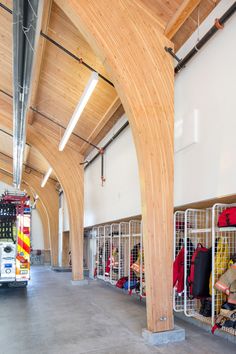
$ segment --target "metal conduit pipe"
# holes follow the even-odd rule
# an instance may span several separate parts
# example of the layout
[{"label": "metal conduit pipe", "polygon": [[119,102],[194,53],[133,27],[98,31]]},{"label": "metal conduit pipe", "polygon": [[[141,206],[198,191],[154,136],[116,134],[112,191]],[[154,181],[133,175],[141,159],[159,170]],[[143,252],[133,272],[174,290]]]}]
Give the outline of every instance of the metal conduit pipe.
[{"label": "metal conduit pipe", "polygon": [[223,29],[224,24],[228,21],[231,16],[236,12],[236,0],[229,9],[218,19],[216,19],[215,23],[210,29],[196,45],[195,47],[191,49],[188,53],[178,64],[175,68],[175,74],[177,74],[193,57],[209,40],[219,29]]},{"label": "metal conduit pipe", "polygon": [[26,117],[29,101],[31,77],[33,64],[35,43],[39,34],[39,27],[42,14],[42,6],[43,2],[38,0],[31,0],[27,1],[15,0],[13,2],[13,183],[16,188],[20,188],[26,138]]},{"label": "metal conduit pipe", "polygon": [[[100,156],[103,155],[104,152],[109,145],[122,133],[127,126],[129,126],[129,122],[128,121],[122,125],[122,126],[113,136],[101,149],[101,152],[98,152],[89,162],[88,160],[86,167],[85,165],[85,169],[92,163]],[[86,164],[86,161],[85,162]],[[102,172],[103,174],[103,171]]]}]

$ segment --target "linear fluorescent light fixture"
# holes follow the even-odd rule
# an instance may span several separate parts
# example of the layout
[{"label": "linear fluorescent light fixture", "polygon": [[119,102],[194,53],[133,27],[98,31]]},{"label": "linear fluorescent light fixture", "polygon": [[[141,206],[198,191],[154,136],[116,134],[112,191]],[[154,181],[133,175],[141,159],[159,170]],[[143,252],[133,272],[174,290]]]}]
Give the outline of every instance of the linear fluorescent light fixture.
[{"label": "linear fluorescent light fixture", "polygon": [[41,184],[42,189],[46,184],[48,180],[48,179],[50,176],[52,172],[52,168],[50,167],[44,177]]},{"label": "linear fluorescent light fixture", "polygon": [[60,142],[59,147],[59,151],[63,151],[63,150],[69,139],[87,103],[93,92],[97,84],[98,80],[98,74],[97,72],[93,72],[80,99],[80,100],[72,116],[68,125]]}]

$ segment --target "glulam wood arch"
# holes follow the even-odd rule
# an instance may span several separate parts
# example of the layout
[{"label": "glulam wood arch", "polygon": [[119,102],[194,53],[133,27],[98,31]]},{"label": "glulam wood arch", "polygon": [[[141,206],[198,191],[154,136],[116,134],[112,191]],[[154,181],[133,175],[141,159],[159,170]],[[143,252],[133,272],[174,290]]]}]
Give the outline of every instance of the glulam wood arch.
[{"label": "glulam wood arch", "polygon": [[36,148],[45,158],[53,169],[65,194],[68,206],[70,229],[70,237],[72,264],[72,280],[83,280],[83,225],[84,211],[83,207],[84,199],[84,177],[83,168],[80,164],[83,160],[83,156],[69,146],[65,147],[64,151],[60,152],[58,149],[58,141],[52,138],[49,138],[40,132],[32,126],[28,126],[27,142]]},{"label": "glulam wood arch", "polygon": [[173,223],[173,124],[174,120],[173,89],[174,75],[172,57],[164,51],[164,47],[173,45],[163,34],[164,30],[155,14],[138,0],[118,0],[114,1],[106,0],[54,0],[83,35],[102,61],[110,75],[124,107],[130,123],[135,143],[138,161],[141,190],[144,244],[147,303],[147,328],[153,332],[173,329],[172,294],[172,245]]},{"label": "glulam wood arch", "polygon": [[58,194],[55,187],[55,183],[50,180],[47,183],[44,188],[41,188],[41,178],[37,176],[32,173],[28,173],[24,172],[22,177],[25,182],[30,186],[39,197],[44,207],[47,211],[48,220],[49,226],[49,235],[51,255],[51,262],[52,266],[58,266],[58,231],[59,205]]},{"label": "glulam wood arch", "polygon": [[[46,251],[50,251],[50,231],[49,220],[46,208],[45,207],[40,198],[39,198],[36,204],[36,209],[39,213],[43,225],[44,239],[44,250]],[[32,196],[33,198],[33,195]]]},{"label": "glulam wood arch", "polygon": [[[37,206],[36,208],[39,214],[42,224],[43,228],[44,250],[50,252],[50,235],[49,220],[48,216],[47,211],[40,198],[39,198],[37,202]],[[34,202],[34,197],[36,193],[34,189],[28,184],[26,184],[23,180],[21,185],[23,190],[27,190],[26,191],[30,197],[32,202]]]}]

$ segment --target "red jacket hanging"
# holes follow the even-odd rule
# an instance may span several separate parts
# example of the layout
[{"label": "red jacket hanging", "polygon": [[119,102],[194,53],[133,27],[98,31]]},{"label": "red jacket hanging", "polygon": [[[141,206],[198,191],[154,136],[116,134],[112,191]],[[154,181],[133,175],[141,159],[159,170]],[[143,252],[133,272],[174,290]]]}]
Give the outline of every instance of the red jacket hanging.
[{"label": "red jacket hanging", "polygon": [[184,247],[182,247],[177,256],[173,264],[173,286],[179,294],[183,292],[184,290],[184,253],[185,255]]}]

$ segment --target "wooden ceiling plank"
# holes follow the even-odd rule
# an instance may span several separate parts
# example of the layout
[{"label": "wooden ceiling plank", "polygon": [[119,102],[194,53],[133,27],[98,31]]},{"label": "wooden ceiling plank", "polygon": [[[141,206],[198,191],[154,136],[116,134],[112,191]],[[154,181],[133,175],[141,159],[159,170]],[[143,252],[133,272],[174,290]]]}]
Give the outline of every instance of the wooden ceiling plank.
[{"label": "wooden ceiling plank", "polygon": [[[0,30],[0,68],[1,88],[5,88],[7,91],[12,92],[12,15],[4,10],[6,9],[1,8],[0,11],[0,25],[1,23]],[[8,2],[4,2],[4,5],[9,6]]]},{"label": "wooden ceiling plank", "polygon": [[1,151],[0,154],[0,166],[1,170],[2,170],[10,174],[14,173],[13,172],[12,167],[12,162],[9,163],[7,160],[8,159],[6,159],[1,156]]},{"label": "wooden ceiling plank", "polygon": [[167,24],[164,34],[168,39],[172,39],[173,38],[175,34],[184,23],[191,14],[199,4],[202,0],[184,0],[182,4],[181,5]]},{"label": "wooden ceiling plank", "polygon": [[[104,127],[104,128],[100,130],[99,134],[94,138],[93,143],[94,144],[98,146],[99,146],[102,140],[111,130],[120,118],[124,115],[125,112],[122,104],[119,107],[112,116]],[[84,153],[84,156],[87,157],[92,150],[93,149],[92,147],[88,145]]]},{"label": "wooden ceiling plank", "polygon": [[[10,173],[13,173],[13,167],[12,162],[13,158],[10,156],[6,154],[0,149],[0,160],[1,168]],[[46,171],[44,172],[37,169],[33,166],[24,164],[25,168],[24,171],[29,174],[30,173],[40,178],[42,178],[44,175]],[[52,183],[57,184],[58,182],[56,177],[55,174],[49,177],[49,179]]]},{"label": "wooden ceiling plank", "polygon": [[[35,57],[36,59],[34,65],[34,70],[32,78],[32,85],[30,101],[30,106],[34,107],[36,103],[40,77],[41,72],[42,68],[42,64],[44,59],[44,54],[46,43],[46,41],[41,35],[38,42],[38,46],[35,53]],[[52,0],[44,0],[44,4],[41,29],[44,33],[47,33],[50,17],[52,4]],[[28,110],[28,115],[27,119],[29,124],[33,124],[34,117],[34,113],[32,110]]]},{"label": "wooden ceiling plank", "polygon": [[[95,127],[91,133],[87,138],[88,141],[93,142],[94,140],[100,132],[108,122],[119,107],[122,105],[120,100],[118,96],[113,100],[113,101],[103,116],[99,121],[99,122]],[[81,154],[84,154],[87,148],[87,143],[84,143],[81,148],[80,151]]]},{"label": "wooden ceiling plank", "polygon": [[200,25],[211,12],[220,1],[221,0],[208,1],[210,0],[202,0],[199,5],[192,13],[189,17],[177,32],[172,39],[174,43],[175,47],[175,52],[177,52],[182,45],[186,42],[193,32],[197,29],[198,24],[198,20]]}]

